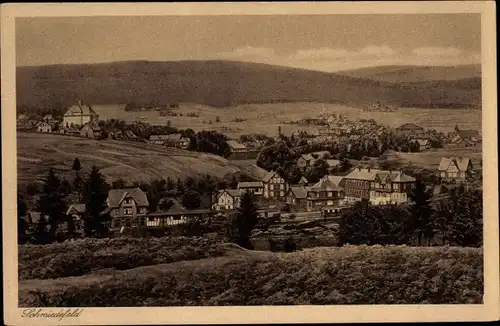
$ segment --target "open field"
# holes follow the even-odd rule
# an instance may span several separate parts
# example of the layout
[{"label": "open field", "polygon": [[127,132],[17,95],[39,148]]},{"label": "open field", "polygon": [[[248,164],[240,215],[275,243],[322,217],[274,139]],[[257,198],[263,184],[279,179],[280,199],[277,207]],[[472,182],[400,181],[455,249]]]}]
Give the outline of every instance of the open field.
[{"label": "open field", "polygon": [[57,173],[71,181],[74,177],[74,173],[71,169],[73,160],[78,157],[82,165],[82,173],[86,174],[91,169],[92,165],[96,165],[109,182],[122,178],[131,182],[153,180],[151,179],[182,178],[199,174],[209,174],[220,177],[230,173],[237,173],[240,169],[223,158],[215,155],[193,152],[151,144],[125,141],[97,140],[75,137],[37,133],[29,133],[17,132],[18,181],[22,185],[43,178],[46,174],[49,167],[53,167]]},{"label": "open field", "polygon": [[[284,134],[288,135],[297,130],[314,131],[318,126],[306,126],[284,123],[288,121],[295,121],[305,118],[312,118],[324,114],[341,114],[351,120],[362,119],[373,119],[379,123],[391,127],[397,127],[405,123],[415,123],[425,128],[429,128],[444,132],[452,131],[456,124],[462,129],[475,129],[480,131],[482,122],[480,110],[426,108],[401,108],[396,112],[365,112],[359,107],[352,107],[338,104],[312,103],[301,103],[248,104],[229,107],[219,108],[196,104],[182,103],[173,112],[182,113],[184,117],[176,116],[161,117],[159,111],[137,112],[126,112],[123,105],[98,105],[94,107],[102,119],[116,118],[131,122],[138,120],[142,116],[146,117],[143,121],[153,124],[166,124],[169,120],[172,126],[183,129],[190,128],[196,131],[203,130],[215,130],[226,133],[230,138],[235,138],[242,134],[255,133],[262,133],[272,136],[276,136],[280,125]],[[186,115],[193,112],[198,113],[200,117],[187,117]],[[236,118],[245,119],[241,122],[235,122]],[[220,117],[220,122],[216,122],[216,117]]]},{"label": "open field", "polygon": [[126,270],[95,273],[75,277],[41,280],[22,280],[19,285],[19,306],[24,307],[41,307],[62,306],[73,307],[104,306],[175,306],[242,305],[339,304],[451,304],[482,303],[483,287],[482,250],[477,248],[381,246],[352,246],[308,249],[288,254],[245,250],[234,247],[227,256],[146,266]]},{"label": "open field", "polygon": [[472,163],[475,169],[479,168],[482,157],[481,147],[476,148],[458,149],[437,149],[428,151],[413,153],[408,153],[389,151],[380,157],[380,159],[389,161],[407,167],[412,167],[433,170],[437,170],[442,157],[467,157],[472,159]]}]

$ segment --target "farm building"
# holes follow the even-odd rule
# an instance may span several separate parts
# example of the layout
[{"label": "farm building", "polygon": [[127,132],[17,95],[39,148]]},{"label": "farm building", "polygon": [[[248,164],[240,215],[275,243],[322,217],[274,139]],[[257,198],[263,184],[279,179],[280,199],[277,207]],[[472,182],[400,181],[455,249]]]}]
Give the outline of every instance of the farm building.
[{"label": "farm building", "polygon": [[52,127],[49,123],[45,122],[39,122],[36,126],[36,131],[39,132],[48,133],[52,132]]},{"label": "farm building", "polygon": [[304,209],[306,208],[307,200],[308,190],[306,187],[302,186],[290,186],[289,190],[287,191],[286,198],[286,203],[292,208],[298,210]]},{"label": "farm building", "polygon": [[81,128],[80,133],[81,136],[94,139],[99,139],[101,136],[101,129],[96,123],[92,122],[91,123],[87,123]]},{"label": "farm building", "polygon": [[216,195],[215,204],[213,205],[213,209],[218,211],[219,210],[232,210],[239,207],[241,199],[242,193],[241,189],[223,189]]},{"label": "farm building", "polygon": [[124,188],[120,189],[112,189],[108,192],[108,196],[106,202],[108,207],[107,210],[110,213],[112,221],[111,226],[112,229],[120,229],[121,227],[144,226],[146,225],[146,217],[149,207],[149,203],[146,194],[139,188]]},{"label": "farm building", "polygon": [[82,126],[90,122],[97,122],[99,118],[98,114],[88,105],[83,104],[80,100],[76,105],[71,106],[64,115],[63,120],[63,127],[78,126]]},{"label": "farm building", "polygon": [[465,181],[468,176],[472,173],[473,168],[472,163],[470,158],[456,157],[442,157],[438,169],[438,175],[442,181]]},{"label": "farm building", "polygon": [[263,194],[264,187],[262,182],[258,181],[251,181],[249,182],[238,182],[237,189],[239,189],[243,192],[250,192],[255,195],[258,196],[264,195]]},{"label": "farm building", "polygon": [[227,142],[231,150],[231,152],[244,152],[248,151],[248,148],[244,145],[238,142],[233,140],[232,140],[227,141]]}]

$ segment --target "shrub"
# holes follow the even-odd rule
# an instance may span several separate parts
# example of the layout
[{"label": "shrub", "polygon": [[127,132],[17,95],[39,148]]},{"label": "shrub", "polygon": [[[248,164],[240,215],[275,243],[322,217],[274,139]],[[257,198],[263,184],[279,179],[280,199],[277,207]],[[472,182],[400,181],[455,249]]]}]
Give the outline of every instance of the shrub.
[{"label": "shrub", "polygon": [[362,245],[337,248],[316,248],[293,253],[261,255],[256,253],[245,255],[215,258],[207,264],[188,262],[180,266],[174,266],[116,273],[114,277],[88,278],[73,281],[66,286],[56,285],[22,290],[20,294],[20,306],[65,306],[69,307],[104,306],[192,306],[223,305],[362,304],[482,304],[483,284],[483,261],[481,249],[473,248],[439,247],[369,246]]},{"label": "shrub", "polygon": [[142,266],[205,258],[223,255],[225,251],[223,246],[214,240],[196,237],[166,237],[162,238],[130,238],[96,239],[89,238],[46,245],[19,245],[19,279],[44,279],[84,275],[95,270],[114,268],[118,270],[124,270]]}]

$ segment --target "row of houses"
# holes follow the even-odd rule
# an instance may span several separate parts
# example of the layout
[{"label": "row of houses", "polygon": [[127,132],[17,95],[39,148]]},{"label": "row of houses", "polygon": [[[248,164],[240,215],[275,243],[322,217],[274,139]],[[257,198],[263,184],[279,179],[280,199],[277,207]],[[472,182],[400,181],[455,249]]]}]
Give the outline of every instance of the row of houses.
[{"label": "row of houses", "polygon": [[186,137],[183,137],[182,134],[178,133],[173,133],[175,134],[155,135],[151,135],[149,139],[149,142],[155,144],[170,147],[177,147],[183,149],[188,149],[190,144],[190,138]]},{"label": "row of houses", "polygon": [[[354,169],[346,176],[327,175],[313,185],[308,185],[308,181],[303,176],[297,185],[289,185],[284,178],[280,177],[276,172],[268,172],[261,181],[239,182],[236,189],[221,189],[214,200],[213,209],[219,211],[232,210],[239,207],[242,195],[246,192],[251,192],[258,198],[281,201],[296,210],[317,211],[329,207],[337,207],[351,204],[363,199],[368,199],[372,205],[397,204],[409,203],[408,193],[416,183],[415,178],[400,171],[384,170],[358,167]],[[474,173],[471,158],[453,157],[442,157],[437,173],[440,179],[444,181],[463,182]]]}]

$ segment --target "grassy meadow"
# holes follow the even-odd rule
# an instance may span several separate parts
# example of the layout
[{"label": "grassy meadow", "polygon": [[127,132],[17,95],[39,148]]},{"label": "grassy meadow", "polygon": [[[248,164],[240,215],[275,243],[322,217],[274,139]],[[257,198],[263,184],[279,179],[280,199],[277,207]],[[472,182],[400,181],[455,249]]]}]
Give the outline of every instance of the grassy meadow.
[{"label": "grassy meadow", "polygon": [[[54,244],[42,249],[32,246],[20,246],[19,256],[21,279],[19,285],[19,306],[24,307],[40,307],[63,306],[71,307],[170,306],[269,305],[380,304],[482,304],[483,286],[482,252],[480,248],[382,246],[319,247],[290,253],[276,253],[246,250],[234,245],[211,243],[198,239],[189,244],[184,240],[149,239],[133,240],[129,239],[91,240],[86,239],[72,244]],[[68,260],[78,262],[79,250],[90,250],[97,245],[95,256],[106,256],[107,265],[103,266],[103,259],[90,259],[77,276],[65,277],[65,270],[74,270],[74,264],[67,264]],[[49,262],[44,275],[54,278],[37,279],[42,275],[24,272],[32,261]],[[139,250],[135,247],[144,249],[144,259],[127,259],[127,253]],[[169,244],[180,242],[185,245],[170,249]]]},{"label": "grassy meadow", "polygon": [[71,169],[73,161],[77,156],[82,164],[82,173],[86,174],[91,168],[95,164],[110,183],[120,178],[132,182],[166,178],[184,178],[201,174],[209,174],[221,177],[229,173],[237,173],[240,169],[223,158],[215,155],[188,151],[151,144],[128,141],[96,140],[69,136],[37,133],[29,133],[17,132],[17,155],[19,184],[23,185],[44,178],[49,167],[53,167],[57,173],[71,181],[74,177],[74,173]]},{"label": "grassy meadow", "polygon": [[[237,138],[240,134],[257,133],[262,133],[272,136],[277,135],[278,126],[282,126],[282,132],[287,135],[297,130],[314,131],[318,127],[290,124],[285,122],[295,121],[305,118],[313,118],[323,114],[342,114],[351,120],[372,118],[381,124],[391,127],[397,127],[404,123],[414,123],[425,128],[429,128],[444,132],[452,131],[456,124],[462,129],[472,129],[481,130],[481,111],[477,110],[426,108],[402,108],[395,112],[364,112],[360,107],[353,107],[337,104],[313,103],[284,103],[262,104],[249,104],[220,108],[197,104],[181,103],[179,108],[171,111],[184,116],[169,116],[161,117],[159,111],[150,111],[128,112],[124,110],[124,105],[96,105],[95,109],[99,114],[101,119],[119,118],[129,122],[139,120],[153,124],[166,124],[169,120],[172,126],[183,129],[190,128],[196,131],[203,130],[215,130],[226,133],[230,138]],[[187,117],[187,113],[197,113],[200,117]],[[237,123],[236,118],[244,120]],[[220,121],[216,122],[218,116]]]}]

